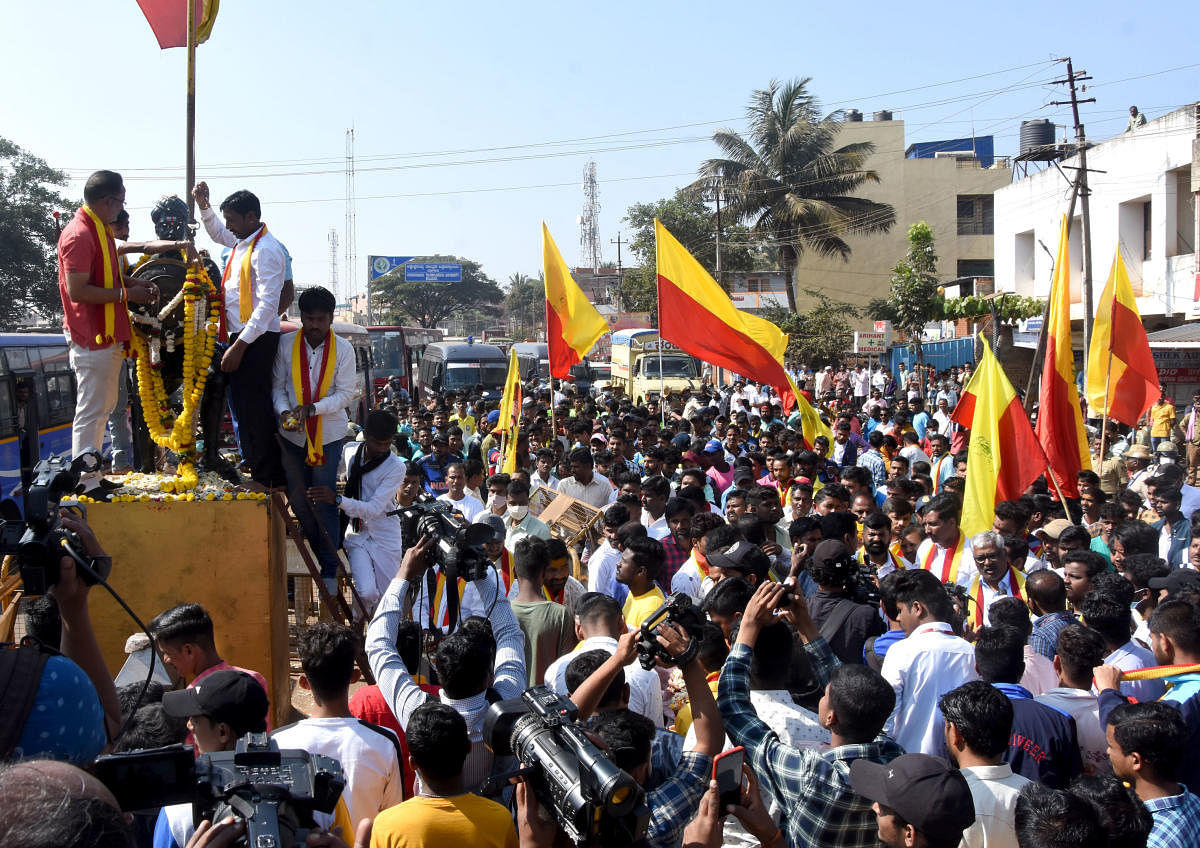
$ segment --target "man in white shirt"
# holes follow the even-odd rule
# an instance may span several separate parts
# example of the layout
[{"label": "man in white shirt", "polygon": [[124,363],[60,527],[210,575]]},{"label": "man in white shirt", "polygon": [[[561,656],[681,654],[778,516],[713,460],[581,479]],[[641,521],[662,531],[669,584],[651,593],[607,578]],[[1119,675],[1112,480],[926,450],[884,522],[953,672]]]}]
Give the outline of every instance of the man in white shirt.
[{"label": "man in white shirt", "polygon": [[630,520],[628,511],[624,505],[614,504],[605,510],[601,519],[603,541],[591,555],[588,561],[588,592],[599,592],[614,598],[623,602],[628,590],[616,581],[616,572],[621,560],[621,553],[617,548],[617,533],[620,527]]},{"label": "man in white shirt", "polygon": [[559,491],[571,497],[579,499],[599,509],[603,508],[616,500],[617,492],[608,479],[594,470],[594,458],[587,448],[580,447],[572,450],[568,456],[572,475],[560,481]]},{"label": "man in white shirt", "polygon": [[541,486],[556,492],[561,481],[553,473],[555,461],[555,455],[553,450],[549,448],[541,448],[536,451],[535,458],[535,469],[530,475],[530,485],[531,489]]},{"label": "man in white shirt", "polygon": [[214,242],[232,249],[220,285],[223,290],[224,311],[221,317],[221,341],[231,342],[221,359],[221,370],[228,375],[227,393],[231,412],[237,420],[243,461],[250,467],[252,479],[264,486],[283,485],[284,477],[274,425],[277,418],[271,411],[271,373],[281,339],[278,307],[285,280],[286,260],[282,245],[270,234],[261,218],[260,200],[249,191],[239,190],[225,199],[220,207],[224,223],[211,208],[208,185],[201,181],[192,189],[207,233]]},{"label": "man in white shirt", "polygon": [[459,513],[467,523],[473,523],[475,518],[485,510],[483,502],[465,491],[466,479],[465,465],[461,462],[452,462],[448,467],[446,472],[447,492],[438,496],[437,500],[448,503],[452,511]]},{"label": "man in white shirt", "polygon": [[[300,687],[311,692],[314,702],[309,717],[275,732],[272,736],[281,749],[294,748],[336,759],[341,765],[346,781],[341,797],[351,822],[358,822],[404,801],[403,770],[399,743],[392,731],[354,717],[349,711],[349,685],[360,677],[355,664],[362,647],[360,637],[347,626],[332,622],[318,622],[300,631],[297,648],[303,671],[299,681]],[[332,825],[332,816],[319,814],[318,823],[326,827]]]},{"label": "man in white shirt", "polygon": [[941,709],[945,723],[945,742],[950,758],[967,782],[975,809],[975,822],[963,832],[961,848],[1018,848],[1015,825],[1016,804],[1021,788],[1032,781],[1015,773],[1004,760],[1009,744],[1013,720],[1013,705],[1002,692],[981,681],[973,681],[956,688],[941,698]]},{"label": "man in white shirt", "polygon": [[348,422],[346,410],[353,398],[355,387],[355,353],[350,343],[330,332],[336,303],[333,294],[323,287],[311,287],[302,292],[298,300],[302,330],[282,336],[275,356],[271,394],[279,430],[290,505],[321,565],[322,576],[330,590],[337,574],[336,546],[339,536],[338,506],[325,498],[314,503],[309,495],[309,488],[334,489]]},{"label": "man in white shirt", "polygon": [[386,514],[395,508],[397,492],[405,482],[406,464],[391,451],[391,440],[396,431],[396,420],[392,413],[373,409],[367,416],[363,442],[350,442],[344,449],[344,462],[347,472],[347,483],[343,494],[339,495],[330,487],[311,487],[308,493],[311,500],[334,504],[348,520],[342,545],[347,554],[354,583],[369,616],[395,573],[403,552],[400,517]]},{"label": "man in white shirt", "polygon": [[944,743],[944,726],[937,702],[944,693],[978,677],[972,645],[954,634],[950,624],[953,608],[949,597],[938,578],[928,571],[919,568],[895,573],[893,586],[898,612],[898,621],[907,636],[887,649],[881,672],[896,693],[896,705],[884,729],[906,752],[939,755]]},{"label": "man in white shirt", "polygon": [[[600,649],[610,654],[616,653],[618,637],[627,630],[620,604],[610,597],[596,593],[589,593],[580,599],[575,615],[576,633],[581,642],[572,652],[556,659],[546,670],[543,683],[558,694],[567,695],[566,670],[573,658],[586,651]],[[649,719],[658,727],[663,727],[662,684],[657,672],[643,668],[636,660],[625,667],[624,671],[629,691],[629,709]]]},{"label": "man in white shirt", "polygon": [[660,474],[645,478],[642,484],[642,509],[640,519],[650,537],[660,541],[671,533],[665,517],[665,509],[667,501],[671,494],[670,482]]},{"label": "man in white shirt", "polygon": [[506,531],[504,546],[512,554],[516,544],[521,538],[531,535],[548,542],[552,536],[549,526],[533,515],[529,507],[530,487],[522,478],[513,478],[507,488],[507,503],[504,518],[504,524]]}]

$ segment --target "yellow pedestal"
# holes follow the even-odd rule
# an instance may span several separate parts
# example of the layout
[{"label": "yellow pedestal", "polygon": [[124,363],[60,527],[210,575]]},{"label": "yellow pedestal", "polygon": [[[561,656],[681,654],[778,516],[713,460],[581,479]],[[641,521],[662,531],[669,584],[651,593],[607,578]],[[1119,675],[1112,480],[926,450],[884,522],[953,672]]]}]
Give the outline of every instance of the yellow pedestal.
[{"label": "yellow pedestal", "polygon": [[[88,505],[88,520],[114,564],[109,583],[144,622],[178,603],[195,602],[203,605],[213,619],[217,650],[228,663],[260,672],[268,680],[272,725],[281,727],[290,708],[288,622],[283,525],[266,500],[167,503],[145,502]],[[90,592],[90,612],[107,664],[114,676],[125,661],[124,643],[138,628],[107,592],[97,587]]]}]

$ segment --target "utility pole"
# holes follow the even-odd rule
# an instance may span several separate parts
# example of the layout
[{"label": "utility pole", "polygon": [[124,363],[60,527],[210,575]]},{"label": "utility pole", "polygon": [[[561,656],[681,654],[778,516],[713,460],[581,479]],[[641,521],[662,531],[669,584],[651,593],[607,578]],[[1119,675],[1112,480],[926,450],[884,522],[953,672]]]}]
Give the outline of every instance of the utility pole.
[{"label": "utility pole", "polygon": [[1093,329],[1094,308],[1093,297],[1089,192],[1088,184],[1087,149],[1084,127],[1080,120],[1079,103],[1095,102],[1095,98],[1079,99],[1076,83],[1093,79],[1084,71],[1074,72],[1071,57],[1066,57],[1067,74],[1065,79],[1054,81],[1054,84],[1068,84],[1070,96],[1070,101],[1053,101],[1050,105],[1071,105],[1076,136],[1076,149],[1079,159],[1079,170],[1077,182],[1081,219],[1081,240],[1084,311],[1083,358],[1086,380],[1086,361]]},{"label": "utility pole", "polygon": [[619,231],[615,239],[610,239],[610,244],[615,244],[617,248],[617,275],[618,279],[617,286],[617,295],[611,298],[614,306],[618,306],[618,300],[622,279],[622,246],[623,244],[622,235]]},{"label": "utility pole", "polygon": [[724,285],[722,277],[721,246],[721,204],[720,181],[715,182],[715,199],[716,209],[715,222],[716,226],[715,239],[715,275],[717,283],[724,289]]}]

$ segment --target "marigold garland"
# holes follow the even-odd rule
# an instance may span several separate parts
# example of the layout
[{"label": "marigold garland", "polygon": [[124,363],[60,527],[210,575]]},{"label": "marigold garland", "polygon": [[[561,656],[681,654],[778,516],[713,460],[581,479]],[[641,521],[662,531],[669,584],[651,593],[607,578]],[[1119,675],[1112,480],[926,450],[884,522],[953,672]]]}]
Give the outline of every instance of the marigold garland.
[{"label": "marigold garland", "polygon": [[180,458],[175,478],[161,482],[162,491],[184,493],[197,487],[195,436],[195,420],[203,394],[213,353],[220,314],[220,303],[212,280],[199,262],[193,262],[188,268],[186,280],[182,289],[184,314],[180,329],[183,338],[182,391],[182,408],[178,415],[174,414],[164,387],[160,362],[154,363],[149,340],[140,332],[132,332],[132,347],[136,362],[137,384],[147,428],[154,443],[178,454]]}]

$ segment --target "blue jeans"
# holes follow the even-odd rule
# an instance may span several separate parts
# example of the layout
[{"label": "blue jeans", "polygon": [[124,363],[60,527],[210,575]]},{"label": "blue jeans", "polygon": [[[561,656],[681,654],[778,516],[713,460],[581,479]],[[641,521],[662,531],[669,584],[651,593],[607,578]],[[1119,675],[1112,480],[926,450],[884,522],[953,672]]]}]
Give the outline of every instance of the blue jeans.
[{"label": "blue jeans", "polygon": [[307,488],[315,486],[335,487],[343,439],[324,444],[324,464],[310,467],[306,462],[306,449],[280,437],[282,463],[287,481],[288,497],[293,511],[320,564],[323,579],[336,577],[338,561],[336,548],[339,532],[339,510],[335,504],[322,502],[312,503],[307,496]]}]

